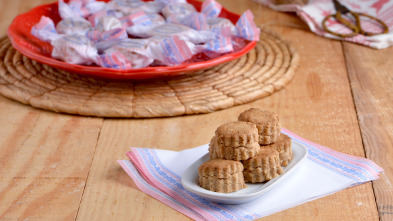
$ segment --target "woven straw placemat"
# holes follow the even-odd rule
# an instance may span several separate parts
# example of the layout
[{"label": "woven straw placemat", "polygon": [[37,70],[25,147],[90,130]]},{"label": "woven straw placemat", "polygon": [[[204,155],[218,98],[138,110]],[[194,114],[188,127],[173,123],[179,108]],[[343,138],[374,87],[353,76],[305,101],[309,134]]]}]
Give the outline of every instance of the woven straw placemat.
[{"label": "woven straw placemat", "polygon": [[121,81],[97,79],[74,74],[39,63],[24,56],[15,50],[7,37],[0,38],[0,93],[6,97],[35,107],[58,112],[90,116],[107,117],[121,117],[144,118],[206,113],[250,102],[267,96],[284,87],[292,78],[299,59],[298,55],[289,43],[281,39],[278,35],[266,30],[262,30],[260,40],[256,47],[246,55],[236,60],[194,73],[175,77],[150,81]]}]

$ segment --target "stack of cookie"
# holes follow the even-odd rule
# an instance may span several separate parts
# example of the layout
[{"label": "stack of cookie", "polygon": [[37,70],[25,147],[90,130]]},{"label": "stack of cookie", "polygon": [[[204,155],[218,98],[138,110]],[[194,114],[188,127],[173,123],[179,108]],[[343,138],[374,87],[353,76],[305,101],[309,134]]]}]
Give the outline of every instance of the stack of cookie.
[{"label": "stack of cookie", "polygon": [[217,128],[215,135],[211,140],[209,147],[210,160],[206,162],[199,167],[199,183],[201,187],[211,191],[228,193],[236,191],[245,187],[245,182],[258,183],[267,181],[272,179],[283,173],[282,167],[287,166],[292,158],[291,138],[281,133],[281,126],[277,114],[271,112],[259,110],[260,109],[252,108],[240,114],[237,121],[224,124]]}]

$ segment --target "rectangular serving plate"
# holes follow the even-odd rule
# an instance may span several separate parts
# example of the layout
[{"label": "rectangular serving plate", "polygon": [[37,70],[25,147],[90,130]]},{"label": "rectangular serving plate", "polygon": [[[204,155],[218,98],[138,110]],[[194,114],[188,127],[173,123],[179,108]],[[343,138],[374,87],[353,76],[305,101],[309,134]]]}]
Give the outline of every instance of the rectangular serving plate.
[{"label": "rectangular serving plate", "polygon": [[278,184],[283,180],[289,175],[295,171],[305,160],[307,156],[307,151],[306,147],[302,144],[292,140],[292,145],[293,159],[287,166],[283,168],[284,173],[277,177],[267,182],[256,184],[246,183],[247,187],[238,191],[230,193],[219,193],[207,190],[200,187],[198,183],[198,167],[205,162],[209,160],[209,154],[205,155],[193,163],[190,167],[186,169],[181,178],[181,182],[184,188],[210,201],[218,203],[227,204],[240,204],[249,202],[254,200],[260,197],[265,193]]}]

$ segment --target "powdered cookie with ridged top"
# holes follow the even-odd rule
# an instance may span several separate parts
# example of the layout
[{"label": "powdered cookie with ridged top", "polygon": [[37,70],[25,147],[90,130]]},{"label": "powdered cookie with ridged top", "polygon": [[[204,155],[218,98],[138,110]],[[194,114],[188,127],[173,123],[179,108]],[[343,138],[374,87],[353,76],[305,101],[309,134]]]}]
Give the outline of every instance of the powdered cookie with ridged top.
[{"label": "powdered cookie with ridged top", "polygon": [[281,125],[279,121],[279,118],[277,114],[269,111],[264,111],[256,108],[252,108],[243,112],[239,115],[238,120],[241,121],[250,122],[255,124],[258,130],[259,136],[259,145],[268,145],[276,142],[280,134],[281,129]]},{"label": "powdered cookie with ridged top", "polygon": [[280,162],[281,166],[287,166],[292,159],[293,157],[292,149],[292,145],[291,138],[288,136],[284,134],[281,134],[278,139],[274,144],[267,145],[266,147],[272,147],[276,149],[279,153]]},{"label": "powdered cookie with ridged top", "polygon": [[269,147],[261,147],[257,155],[249,159],[242,162],[244,168],[243,175],[244,173],[244,178],[246,182],[256,183],[268,181],[278,176],[284,172],[280,164],[279,153],[275,148]]},{"label": "powdered cookie with ridged top", "polygon": [[221,159],[215,159],[204,162],[198,169],[199,177],[199,185],[203,188],[211,191],[224,193],[228,193],[237,191],[246,187],[244,180],[243,173],[243,165],[238,161],[227,160]]},{"label": "powdered cookie with ridged top", "polygon": [[224,124],[217,128],[215,135],[217,138],[217,147],[216,151],[217,155],[217,158],[231,160],[245,160],[255,156],[260,148],[258,142],[258,131],[255,125],[251,123],[247,122],[236,121]]},{"label": "powdered cookie with ridged top", "polygon": [[213,136],[209,144],[209,150],[208,148],[209,154],[209,158],[211,159],[215,159],[219,158],[217,152],[218,147],[217,142],[217,137],[215,136]]}]

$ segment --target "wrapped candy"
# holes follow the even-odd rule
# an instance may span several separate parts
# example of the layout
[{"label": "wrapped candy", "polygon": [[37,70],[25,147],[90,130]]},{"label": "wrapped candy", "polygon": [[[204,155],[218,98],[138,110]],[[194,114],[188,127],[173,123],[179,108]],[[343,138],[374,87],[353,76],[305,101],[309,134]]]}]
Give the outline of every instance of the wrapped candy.
[{"label": "wrapped candy", "polygon": [[233,25],[231,21],[225,18],[218,17],[214,17],[212,18],[207,18],[207,21],[208,29],[212,30],[218,28],[226,28],[226,27],[230,29],[232,34],[235,35],[237,32],[237,28]]},{"label": "wrapped candy", "polygon": [[218,17],[221,12],[222,8],[222,7],[219,3],[214,0],[206,0],[202,3],[202,7],[201,12],[207,16],[208,17]]},{"label": "wrapped candy", "polygon": [[90,40],[86,37],[75,34],[71,35],[64,35],[57,39],[52,42],[53,48],[52,57],[62,60],[68,63],[75,64],[87,64],[87,65],[95,63],[96,64],[103,67],[119,69],[130,69],[132,68],[131,64],[125,55],[120,52],[116,51],[109,53],[99,55],[96,48]]},{"label": "wrapped candy", "polygon": [[88,33],[87,37],[94,42],[99,52],[102,52],[110,47],[120,40],[125,39],[128,37],[127,33],[120,20],[114,17],[110,16],[104,16],[100,17],[95,30]]},{"label": "wrapped candy", "polygon": [[103,16],[98,19],[98,22],[95,27],[96,29],[97,30],[101,32],[110,31],[108,30],[122,28],[123,26],[120,20],[112,16]]},{"label": "wrapped candy", "polygon": [[113,52],[104,54],[103,54],[96,57],[96,61],[97,65],[102,66],[100,67],[119,69],[131,69],[132,67],[126,56],[120,52],[116,51]]},{"label": "wrapped candy", "polygon": [[99,19],[104,16],[109,16],[114,17],[119,19],[119,18],[124,16],[123,13],[115,10],[101,10],[89,16],[87,19],[91,24],[94,27],[96,27],[99,22]]},{"label": "wrapped candy", "polygon": [[157,2],[163,3],[165,5],[172,4],[183,3],[187,3],[187,1],[185,0],[154,0]]},{"label": "wrapped candy", "polygon": [[232,38],[233,34],[232,29],[229,27],[217,27],[210,30],[215,34],[216,38],[219,37],[228,37]]},{"label": "wrapped candy", "polygon": [[196,45],[194,51],[195,55],[196,53],[205,52],[213,52],[216,54],[220,54],[227,53],[233,51],[232,39],[230,37],[226,36],[220,36],[210,41],[203,45]]},{"label": "wrapped candy", "polygon": [[68,5],[71,9],[71,10],[80,15],[84,17],[104,9],[106,5],[106,3],[101,1],[89,0],[70,0],[68,4]]},{"label": "wrapped candy", "polygon": [[204,14],[196,12],[193,12],[186,15],[172,15],[168,17],[167,18],[167,22],[177,24],[181,24],[189,27],[196,30],[204,30],[208,29],[208,26],[206,17]]},{"label": "wrapped candy", "polygon": [[[248,10],[242,15],[234,26],[229,19],[218,17],[221,12],[222,6],[214,0],[205,0],[202,4],[201,12],[197,12],[194,6],[183,0],[157,0],[145,2],[140,0],[114,0],[107,3],[94,0],[70,0],[66,4],[63,0],[59,0],[59,14],[62,19],[55,27],[54,23],[50,18],[42,16],[40,21],[32,27],[31,33],[38,38],[53,45],[52,57],[74,64],[81,64],[86,65],[95,64],[103,67],[121,69],[141,68],[151,65],[178,65],[190,59],[213,58],[232,51],[245,44],[244,39],[251,41],[259,40],[260,31],[253,21],[253,14]],[[203,52],[202,56],[193,56]],[[132,37],[144,38],[146,39],[137,39]]]},{"label": "wrapped candy", "polygon": [[110,48],[105,51],[105,54],[111,54],[109,53],[119,52],[123,54],[127,59],[130,64],[131,64],[132,68],[142,68],[147,66],[151,64],[154,60],[154,59],[149,56],[149,51],[147,47],[149,42],[148,40],[142,39],[125,39],[120,41],[116,44]]},{"label": "wrapped candy", "polygon": [[83,18],[89,16],[89,15],[97,12],[103,10],[106,5],[106,3],[101,1],[89,0],[90,1],[78,0],[70,0],[68,4],[63,1],[65,0],[59,0],[58,7],[59,14],[62,19],[71,18]]},{"label": "wrapped candy", "polygon": [[143,1],[137,0],[131,0],[133,1],[125,0],[114,0],[107,3],[107,10],[115,10],[120,11],[124,14],[128,14],[135,10],[140,10],[144,5]]},{"label": "wrapped candy", "polygon": [[44,16],[42,16],[37,24],[32,27],[31,32],[33,36],[35,36],[41,40],[47,42],[51,42],[59,37],[59,36],[55,28],[55,26],[53,20],[48,17]]},{"label": "wrapped candy", "polygon": [[145,12],[142,10],[138,10],[140,11],[136,11],[128,15],[121,18],[120,19],[121,22],[125,28],[136,25],[149,26],[153,24],[149,16],[147,16]]},{"label": "wrapped candy", "polygon": [[89,12],[89,15],[96,13],[100,11],[104,10],[105,6],[106,8],[106,3],[102,1],[90,1],[86,4],[85,4],[84,8]]},{"label": "wrapped candy", "polygon": [[249,10],[248,10],[244,13],[243,13],[239,19],[236,24],[237,34],[237,36],[250,41],[259,41],[260,31],[260,30],[255,24],[253,20],[253,15],[251,11]]},{"label": "wrapped candy", "polygon": [[149,2],[145,2],[145,4],[143,8],[142,8],[146,13],[151,14],[157,14],[161,12],[162,10],[166,5],[165,3],[158,1],[147,1]]},{"label": "wrapped candy", "polygon": [[86,35],[87,37],[87,38],[95,44],[96,44],[101,41],[102,41],[102,33],[100,31],[94,30],[89,31]]},{"label": "wrapped candy", "polygon": [[150,19],[151,23],[145,22],[137,24],[127,27],[127,29],[126,29],[129,34],[133,36],[145,38],[150,36],[149,31],[157,26],[164,24],[165,24],[165,20],[161,15],[157,14],[147,14],[148,18]]},{"label": "wrapped candy", "polygon": [[178,15],[178,16],[182,15],[186,15],[193,12],[196,12],[196,10],[194,6],[188,3],[171,3],[173,4],[168,4],[163,8],[161,12],[166,18],[172,15]]},{"label": "wrapped candy", "polygon": [[[208,20],[217,17],[220,13],[222,9],[222,6],[214,0],[207,0],[202,3],[202,8],[201,13],[194,11],[184,7],[184,4],[178,4],[181,6],[176,7],[176,5],[172,6],[167,6],[171,11],[167,13],[170,14],[167,18],[167,22],[171,23],[180,24],[190,27],[197,30],[205,30],[209,28],[215,28],[213,27],[209,27]],[[234,27],[228,19],[227,21]],[[215,20],[209,22],[211,23],[215,21]],[[177,11],[181,11],[180,13]]]},{"label": "wrapped candy", "polygon": [[232,41],[230,37],[223,37],[225,36],[218,37],[204,44],[200,44],[196,45],[188,41],[183,40],[176,36],[167,37],[157,38],[149,44],[149,50],[153,58],[161,64],[166,65],[176,65],[180,64],[189,59],[195,54],[203,52],[209,57],[215,57],[221,54],[226,53],[233,51]]},{"label": "wrapped candy", "polygon": [[78,17],[82,18],[88,14],[88,11],[83,8],[80,8],[72,7],[66,3],[62,0],[59,0],[58,4],[58,8],[59,14],[62,19],[73,18],[78,18]]},{"label": "wrapped candy", "polygon": [[86,20],[82,18],[75,18],[77,19],[71,18],[61,20],[56,26],[56,29],[58,33],[63,34],[77,34],[85,36],[92,28],[91,23]]},{"label": "wrapped candy", "polygon": [[96,62],[96,58],[98,54],[96,47],[95,48],[93,44],[87,37],[75,34],[71,35],[64,35],[59,38],[52,41],[53,50],[52,51],[52,57],[65,61],[72,64],[86,64],[88,65]]},{"label": "wrapped candy", "polygon": [[96,43],[95,44],[95,45],[100,53],[107,49],[111,47],[116,44],[119,40],[126,39],[127,37],[127,33],[125,29],[123,28],[117,28],[102,32],[100,36],[96,37],[99,39],[94,39]]},{"label": "wrapped candy", "polygon": [[165,23],[165,19],[160,15],[158,14],[154,14],[154,13],[152,14],[147,14],[148,18],[149,17],[153,24],[163,24]]},{"label": "wrapped candy", "polygon": [[166,5],[161,2],[146,2],[138,0],[116,0],[109,2],[107,5],[107,9],[110,10],[116,10],[121,11],[124,15],[131,13],[135,11],[142,10],[146,12],[147,13],[158,13],[162,10],[161,9]]},{"label": "wrapped candy", "polygon": [[186,26],[178,24],[164,24],[156,27],[148,32],[149,37],[150,36],[159,37],[166,37],[177,36],[181,39],[183,40],[190,41],[195,44],[205,43],[206,42],[212,40],[215,36],[213,32],[209,31],[201,30],[203,31],[198,31]]},{"label": "wrapped candy", "polygon": [[158,61],[162,64],[171,66],[172,65],[177,65],[191,58],[193,54],[189,44],[175,35],[175,36],[166,37],[161,39],[158,43],[154,42],[150,42],[149,47],[152,58]]}]

